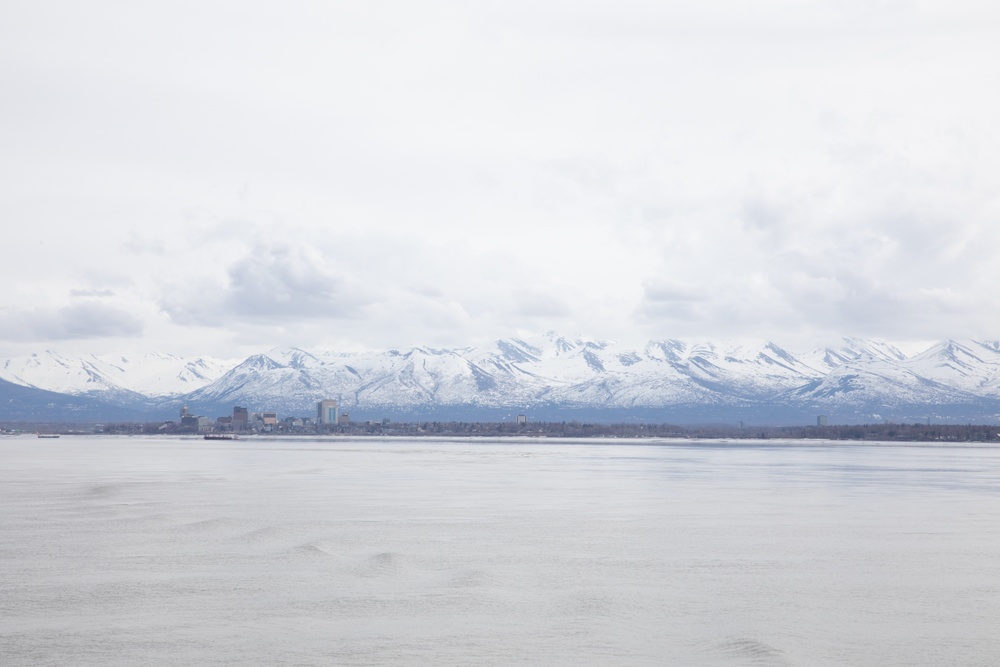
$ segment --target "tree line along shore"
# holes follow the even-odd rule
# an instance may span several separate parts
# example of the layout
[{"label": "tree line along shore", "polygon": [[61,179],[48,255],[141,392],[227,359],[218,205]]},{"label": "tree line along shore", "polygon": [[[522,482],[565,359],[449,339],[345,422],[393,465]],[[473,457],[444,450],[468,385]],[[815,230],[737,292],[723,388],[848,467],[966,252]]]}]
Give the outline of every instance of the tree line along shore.
[{"label": "tree line along shore", "polygon": [[[507,422],[458,422],[436,421],[394,422],[384,420],[379,422],[362,422],[332,425],[324,429],[275,434],[248,432],[239,435],[266,437],[334,437],[367,436],[400,437],[470,437],[613,438],[633,439],[642,438],[719,439],[763,440],[776,439],[926,442],[1000,442],[1000,426],[967,424],[883,424],[796,426],[775,426],[640,424],[605,424],[576,421],[519,423]],[[165,433],[160,422],[133,422],[93,424],[40,423],[0,423],[0,433],[7,435],[23,433],[138,435],[198,435],[178,430]]]}]

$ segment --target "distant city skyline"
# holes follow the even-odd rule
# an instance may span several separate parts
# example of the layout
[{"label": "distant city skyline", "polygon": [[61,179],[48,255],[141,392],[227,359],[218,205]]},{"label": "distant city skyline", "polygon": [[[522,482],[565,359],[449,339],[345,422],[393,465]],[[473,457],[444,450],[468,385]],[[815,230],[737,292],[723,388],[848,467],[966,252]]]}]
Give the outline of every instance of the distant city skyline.
[{"label": "distant city skyline", "polygon": [[762,338],[800,349],[848,336],[883,338],[912,353],[942,339],[1000,339],[1000,193],[1000,91],[988,82],[1000,79],[1000,7],[978,2],[664,3],[660,2],[340,3],[280,7],[257,2],[132,6],[98,2],[8,3],[0,9],[0,178],[0,210],[5,230],[0,307],[0,358],[49,349],[71,354],[132,350],[236,358],[282,345],[341,351],[464,345],[553,331],[637,345],[644,340]]}]

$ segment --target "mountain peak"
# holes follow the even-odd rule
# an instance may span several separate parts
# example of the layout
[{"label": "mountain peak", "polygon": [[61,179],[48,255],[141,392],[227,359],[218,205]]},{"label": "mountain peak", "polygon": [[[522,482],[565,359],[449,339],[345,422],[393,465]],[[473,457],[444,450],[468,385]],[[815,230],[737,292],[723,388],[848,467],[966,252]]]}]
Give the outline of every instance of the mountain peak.
[{"label": "mountain peak", "polygon": [[1000,395],[1000,341],[947,340],[910,359],[889,343],[872,339],[844,338],[840,344],[797,355],[769,340],[748,338],[690,341],[671,339],[650,342],[635,350],[608,341],[568,337],[552,331],[535,337],[499,339],[482,346],[448,349],[417,346],[404,350],[334,354],[280,346],[237,362],[201,357],[188,359],[162,354],[62,357],[50,351],[0,361],[0,379],[24,386],[150,406],[153,396],[164,403],[182,400],[193,406],[224,406],[227,402],[306,415],[319,398],[338,397],[356,414],[377,409],[418,412],[434,407],[493,409],[545,405],[553,409],[622,410],[665,410],[677,408],[750,411],[803,410],[835,414],[840,405],[856,411],[868,406],[963,404],[994,407]]}]

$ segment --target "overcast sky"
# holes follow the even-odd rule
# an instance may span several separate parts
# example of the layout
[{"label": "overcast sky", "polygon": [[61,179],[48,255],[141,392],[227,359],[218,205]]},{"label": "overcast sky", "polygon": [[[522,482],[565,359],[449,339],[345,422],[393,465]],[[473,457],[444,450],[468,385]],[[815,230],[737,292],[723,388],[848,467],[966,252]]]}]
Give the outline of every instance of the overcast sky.
[{"label": "overcast sky", "polygon": [[337,350],[460,345],[551,330],[625,342],[672,338],[762,337],[788,344],[854,334],[903,342],[1000,337],[1000,6],[992,2],[879,0],[815,2],[712,0],[697,3],[655,1],[199,2],[96,2],[5,2],[0,5],[0,214],[3,222],[0,357],[44,349],[101,353],[124,348],[234,357],[280,345]]}]

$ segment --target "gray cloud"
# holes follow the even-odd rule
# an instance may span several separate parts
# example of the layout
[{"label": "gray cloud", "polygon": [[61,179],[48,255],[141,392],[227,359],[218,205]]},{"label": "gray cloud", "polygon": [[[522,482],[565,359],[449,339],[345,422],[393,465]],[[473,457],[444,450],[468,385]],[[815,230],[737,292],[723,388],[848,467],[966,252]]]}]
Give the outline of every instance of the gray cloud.
[{"label": "gray cloud", "polygon": [[643,300],[650,304],[671,304],[700,302],[705,300],[705,295],[695,288],[687,285],[653,281],[647,281],[643,286]]},{"label": "gray cloud", "polygon": [[327,266],[325,259],[316,251],[307,246],[275,243],[271,245],[257,245],[245,256],[232,263],[226,271],[227,281],[225,285],[203,284],[172,292],[160,302],[160,308],[178,323],[214,326],[237,322],[267,323],[277,325],[293,320],[336,320],[358,317],[367,302],[362,290]]},{"label": "gray cloud", "polygon": [[638,320],[685,335],[751,335],[771,338],[820,336],[826,332],[850,332],[857,335],[909,340],[964,336],[987,336],[995,325],[992,313],[1000,304],[995,296],[972,295],[961,289],[962,273],[940,271],[940,258],[927,258],[919,265],[900,269],[905,275],[897,275],[893,269],[908,258],[893,256],[895,246],[886,239],[880,243],[870,239],[863,243],[849,240],[810,252],[793,251],[768,253],[766,249],[757,245],[761,260],[744,266],[729,266],[719,272],[703,274],[703,282],[697,291],[657,281],[648,281],[634,312]]},{"label": "gray cloud", "polygon": [[116,270],[108,270],[108,267],[95,267],[80,267],[74,272],[80,275],[78,282],[82,282],[90,286],[86,288],[77,288],[75,289],[94,290],[101,291],[113,288],[128,288],[134,285],[134,280],[132,276],[127,275],[119,268]]},{"label": "gray cloud", "polygon": [[130,230],[129,237],[123,244],[123,248],[128,252],[138,254],[144,254],[163,255],[166,251],[166,245],[161,239],[155,238],[150,238],[142,235],[134,228]]},{"label": "gray cloud", "polygon": [[0,309],[0,335],[5,340],[15,342],[36,342],[121,337],[140,337],[144,328],[142,320],[131,313],[119,308],[98,303],[80,303],[60,308],[50,309]]},{"label": "gray cloud", "polygon": [[74,289],[70,291],[70,296],[75,297],[111,297],[115,296],[115,292],[109,289]]},{"label": "gray cloud", "polygon": [[519,316],[539,319],[543,321],[569,317],[573,314],[573,310],[565,300],[557,296],[528,289],[515,289],[512,294],[513,302],[513,311]]}]

